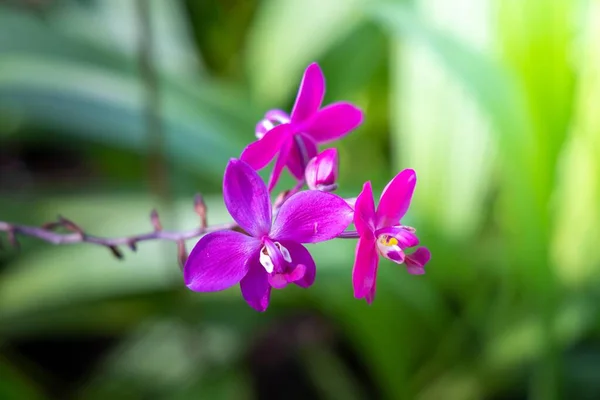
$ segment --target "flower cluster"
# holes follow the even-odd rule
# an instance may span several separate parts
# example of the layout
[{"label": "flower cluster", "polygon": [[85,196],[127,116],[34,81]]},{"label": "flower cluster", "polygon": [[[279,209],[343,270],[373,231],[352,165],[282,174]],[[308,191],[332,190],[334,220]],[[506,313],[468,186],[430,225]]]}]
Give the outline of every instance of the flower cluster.
[{"label": "flower cluster", "polygon": [[[256,310],[263,311],[268,307],[272,288],[281,289],[292,283],[307,289],[315,282],[316,263],[304,245],[338,238],[358,238],[352,276],[354,296],[372,302],[375,295],[378,264],[380,255],[406,267],[410,274],[423,274],[425,265],[430,259],[430,252],[422,246],[408,255],[405,250],[418,246],[419,242],[414,229],[399,222],[408,210],[416,182],[416,173],[408,168],[396,175],[384,190],[377,208],[374,203],[371,183],[367,181],[355,201],[344,199],[332,193],[336,188],[338,168],[337,151],[332,148],[318,152],[318,145],[341,138],[359,126],[363,119],[362,111],[350,103],[338,102],[322,107],[325,85],[324,76],[319,66],[315,63],[306,68],[291,115],[279,110],[270,110],[256,126],[257,140],[246,147],[238,159],[231,159],[224,172],[223,187],[225,205],[237,225],[236,229],[213,232],[202,237],[193,249],[184,266],[184,281],[192,291],[205,292],[224,290],[239,283],[243,298]],[[277,183],[285,166],[299,183],[272,203],[270,193]],[[268,183],[264,183],[256,171],[265,167],[275,160]],[[353,222],[356,230],[346,231]]]}]

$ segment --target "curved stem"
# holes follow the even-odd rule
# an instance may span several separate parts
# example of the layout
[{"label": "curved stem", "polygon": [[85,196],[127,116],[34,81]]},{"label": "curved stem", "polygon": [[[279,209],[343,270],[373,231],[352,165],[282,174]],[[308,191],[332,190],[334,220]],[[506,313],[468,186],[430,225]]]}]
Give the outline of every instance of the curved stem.
[{"label": "curved stem", "polygon": [[[110,249],[117,258],[122,258],[123,255],[118,248],[120,246],[127,246],[135,251],[138,243],[145,241],[156,240],[169,241],[178,243],[182,241],[198,238],[208,233],[223,230],[235,229],[236,223],[221,224],[181,231],[168,231],[160,229],[155,224],[155,230],[151,232],[134,235],[109,238],[97,236],[85,233],[82,229],[72,222],[60,217],[58,222],[48,224],[41,227],[16,224],[0,221],[0,232],[6,232],[10,241],[14,246],[18,246],[17,235],[33,237],[56,245],[68,244],[87,243],[104,246]],[[59,226],[71,231],[72,232],[64,233],[54,231]]]},{"label": "curved stem", "polygon": [[205,228],[199,227],[194,229],[183,231],[157,231],[135,235],[110,238],[78,233],[60,233],[41,227],[13,224],[0,221],[0,231],[11,232],[25,236],[33,237],[56,245],[63,244],[89,243],[107,246],[120,246],[125,245],[129,246],[133,243],[152,240],[176,241],[193,239],[215,231],[232,229],[237,225],[233,223],[210,226]]},{"label": "curved stem", "polygon": [[360,237],[357,231],[346,231],[337,236],[337,238],[344,239],[357,239]]}]

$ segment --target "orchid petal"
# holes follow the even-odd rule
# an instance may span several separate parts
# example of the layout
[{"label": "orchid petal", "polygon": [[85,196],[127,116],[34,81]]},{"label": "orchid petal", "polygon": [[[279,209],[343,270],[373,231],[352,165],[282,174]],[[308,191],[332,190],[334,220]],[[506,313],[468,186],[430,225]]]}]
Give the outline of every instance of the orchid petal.
[{"label": "orchid petal", "polygon": [[405,256],[405,262],[407,270],[410,274],[417,275],[421,275],[425,273],[424,267],[429,261],[431,257],[431,253],[428,249],[424,247],[420,247],[413,253]]},{"label": "orchid petal", "polygon": [[266,133],[274,128],[275,126],[272,122],[266,119],[263,119],[256,124],[255,129],[255,135],[257,139],[262,139]]},{"label": "orchid petal", "polygon": [[254,169],[246,163],[240,160],[232,159],[228,164],[225,171],[223,184],[224,200],[227,209],[239,226],[251,235],[256,237],[260,237],[268,233],[271,225],[271,207],[269,193],[263,181]]},{"label": "orchid petal", "polygon": [[282,289],[288,286],[289,283],[292,283],[303,279],[307,269],[304,264],[298,264],[292,268],[289,272],[269,274],[268,277],[268,281],[271,286],[276,289]]},{"label": "orchid petal", "polygon": [[321,105],[325,91],[325,79],[322,71],[317,63],[313,63],[308,66],[304,73],[293,109],[291,116],[292,121],[297,122],[305,121],[318,111]]},{"label": "orchid petal", "polygon": [[281,251],[277,247],[274,242],[267,238],[264,242],[267,252],[272,262],[274,268],[270,271],[265,271],[271,273],[280,273],[284,272],[286,267],[287,263]]},{"label": "orchid petal", "polygon": [[346,198],[344,199],[349,206],[354,210],[356,201],[358,199],[355,197],[353,198]]},{"label": "orchid petal", "polygon": [[356,199],[354,206],[354,223],[357,231],[361,237],[365,237],[374,240],[374,229],[376,214],[372,191],[371,182],[367,181],[363,186],[362,190]]},{"label": "orchid petal", "polygon": [[318,143],[324,143],[338,139],[342,137],[360,125],[363,120],[363,114],[361,110],[352,104],[344,102],[339,102],[327,106],[317,112],[311,120],[302,125],[302,130],[307,133]]},{"label": "orchid petal", "polygon": [[238,283],[248,273],[248,260],[254,257],[258,258],[258,253],[261,243],[256,239],[238,232],[228,231],[220,231],[208,234],[200,239],[191,252],[185,264],[183,272],[185,285],[193,291],[206,292],[224,290]]},{"label": "orchid petal", "polygon": [[415,233],[405,229],[400,229],[394,236],[398,241],[399,246],[404,249],[416,246],[419,244],[419,240]]},{"label": "orchid petal", "polygon": [[365,299],[368,304],[372,304],[373,301],[375,297],[376,291],[376,281],[375,279],[371,288],[367,294],[365,295]]},{"label": "orchid petal", "polygon": [[406,213],[409,207],[414,191],[416,183],[416,174],[414,170],[410,169],[405,169],[396,175],[388,184],[382,193],[377,211],[377,227],[380,228],[397,225],[401,219]]},{"label": "orchid petal", "polygon": [[378,229],[375,233],[376,236],[385,235],[393,237],[397,240],[399,246],[403,249],[413,247],[419,245],[419,240],[414,231],[409,228],[403,227],[385,227],[387,228]]},{"label": "orchid petal", "polygon": [[316,274],[316,265],[309,251],[302,245],[294,241],[286,241],[281,243],[289,250],[291,256],[293,265],[304,265],[306,269],[302,278],[293,282],[297,285],[304,288],[310,287],[314,283]]},{"label": "orchid petal", "polygon": [[303,243],[314,243],[332,239],[344,231],[352,221],[352,210],[342,198],[333,194],[317,191],[305,191],[294,194],[283,203],[278,214],[275,219],[270,235],[273,240],[288,240]]},{"label": "orchid petal", "polygon": [[[287,161],[287,166],[291,173],[296,179],[301,180],[303,179],[306,166],[309,160],[316,156],[318,151],[316,143],[310,138],[298,135],[294,138],[294,142]],[[306,161],[304,160],[304,156],[295,140],[300,140],[302,143],[306,152]]]},{"label": "orchid petal", "polygon": [[358,241],[356,249],[356,253],[355,262],[353,267],[352,278],[355,298],[364,298],[370,294],[375,284],[378,264],[379,259],[376,248],[376,244],[374,240],[369,238],[361,237]]},{"label": "orchid petal", "polygon": [[286,287],[289,283],[289,282],[286,275],[277,273],[275,274],[271,274],[267,275],[268,282],[271,287],[275,289],[282,289]]},{"label": "orchid petal", "polygon": [[[262,138],[248,145],[243,151],[240,157],[241,160],[247,163],[256,170],[259,170],[265,167],[275,156],[279,151],[285,141],[289,136],[291,131],[289,124],[281,124],[265,132]],[[257,125],[257,132],[262,132]]]},{"label": "orchid petal", "polygon": [[[307,266],[304,264],[297,264],[291,272],[286,275],[289,282],[297,282],[303,280],[306,274],[307,270]],[[306,286],[300,285],[301,287],[305,287]]]},{"label": "orchid petal", "polygon": [[248,304],[257,311],[262,312],[266,310],[269,304],[271,291],[271,286],[268,281],[268,274],[258,261],[258,255],[255,260],[253,259],[249,264],[250,266],[247,275],[240,281],[240,287],[243,297]]},{"label": "orchid petal", "polygon": [[275,122],[278,124],[281,124],[290,122],[290,117],[285,111],[278,109],[274,109],[267,111],[264,118]]},{"label": "orchid petal", "polygon": [[405,260],[405,254],[401,249],[397,250],[392,250],[385,253],[384,252],[385,257],[394,262],[398,264],[402,264]]},{"label": "orchid petal", "polygon": [[269,179],[268,186],[268,191],[271,192],[276,185],[279,179],[285,165],[286,165],[293,144],[293,140],[289,137],[282,145]]}]

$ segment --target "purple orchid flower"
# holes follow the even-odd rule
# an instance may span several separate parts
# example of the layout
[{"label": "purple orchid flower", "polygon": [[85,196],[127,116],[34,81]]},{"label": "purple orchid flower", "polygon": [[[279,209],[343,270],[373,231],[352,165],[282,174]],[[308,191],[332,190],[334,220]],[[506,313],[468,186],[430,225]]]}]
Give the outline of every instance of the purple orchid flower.
[{"label": "purple orchid flower", "polygon": [[354,205],[355,214],[354,221],[359,237],[356,249],[356,257],[353,272],[354,297],[359,298],[365,298],[369,304],[373,301],[376,290],[376,278],[380,255],[399,264],[405,263],[410,274],[424,274],[424,267],[431,257],[429,250],[424,247],[418,248],[413,254],[405,254],[404,250],[418,245],[419,241],[413,228],[399,224],[400,220],[407,213],[416,183],[416,175],[414,170],[407,169],[402,171],[391,180],[382,193],[377,210],[373,198],[371,183],[366,182]]},{"label": "purple orchid flower", "polygon": [[348,102],[337,102],[321,108],[325,90],[325,83],[323,73],[318,64],[314,63],[306,68],[291,115],[279,110],[272,110],[266,113],[265,118],[256,126],[256,134],[259,139],[247,146],[241,155],[241,159],[257,170],[264,168],[273,158],[277,157],[268,185],[270,192],[276,184],[285,165],[293,175],[299,181],[303,180],[306,163],[317,154],[317,145],[339,139],[357,127],[363,121],[363,114],[361,110]]},{"label": "purple orchid flower", "polygon": [[343,232],[352,221],[353,212],[343,199],[333,194],[316,191],[304,191],[293,195],[284,202],[273,221],[269,193],[265,184],[251,166],[240,160],[231,159],[225,171],[223,186],[225,206],[240,228],[244,229],[249,235],[233,231],[214,232],[202,237],[193,249],[184,267],[184,282],[192,291],[207,292],[224,290],[240,282],[241,293],[249,305],[259,311],[264,311],[268,306],[272,288],[280,289],[292,283],[305,288],[313,284],[316,272],[315,264],[309,252],[301,243],[315,243],[331,239]]}]

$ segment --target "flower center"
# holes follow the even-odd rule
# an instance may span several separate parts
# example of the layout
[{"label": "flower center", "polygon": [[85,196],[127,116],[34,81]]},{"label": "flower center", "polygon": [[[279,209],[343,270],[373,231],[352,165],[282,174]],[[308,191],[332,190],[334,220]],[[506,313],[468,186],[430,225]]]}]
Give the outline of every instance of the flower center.
[{"label": "flower center", "polygon": [[279,242],[274,242],[267,238],[264,238],[264,245],[259,254],[259,260],[267,273],[267,278],[270,286],[276,289],[281,289],[287,286],[289,283],[296,282],[304,278],[307,268],[305,264],[292,263],[292,258],[288,249]]},{"label": "flower center", "polygon": [[[277,254],[273,254],[272,255],[273,251],[278,251],[281,255],[283,259],[288,263],[292,261],[291,256],[287,248],[286,248],[278,242],[272,242],[277,250],[273,250],[272,245],[270,251],[267,245],[263,246],[260,252],[259,260],[261,264],[265,269],[268,273],[272,273],[275,268],[275,263],[273,258],[279,258]],[[278,266],[280,270],[284,266]]]},{"label": "flower center", "polygon": [[386,234],[382,234],[377,237],[377,241],[376,243],[378,251],[382,256],[391,260],[397,263],[402,263],[404,260],[404,253],[401,247],[397,238],[391,235]]}]

